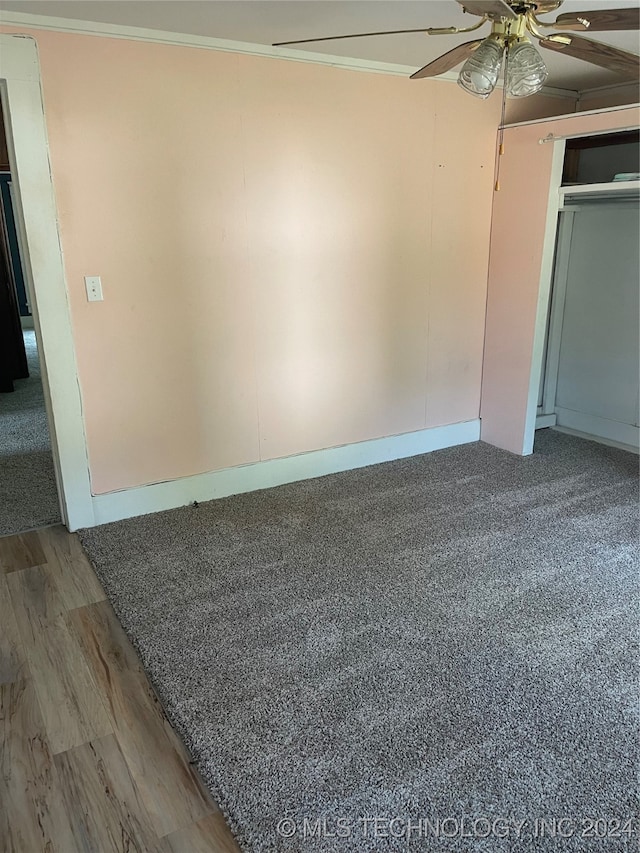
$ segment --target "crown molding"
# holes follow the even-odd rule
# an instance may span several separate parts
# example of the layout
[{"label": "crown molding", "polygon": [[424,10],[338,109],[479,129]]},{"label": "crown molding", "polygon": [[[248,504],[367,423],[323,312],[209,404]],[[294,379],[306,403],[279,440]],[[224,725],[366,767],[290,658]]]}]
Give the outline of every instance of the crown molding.
[{"label": "crown molding", "polygon": [[[0,25],[17,26],[75,34],[132,40],[267,57],[316,64],[345,69],[396,76],[408,77],[417,69],[413,66],[338,56],[286,48],[276,48],[266,45],[196,35],[82,20],[0,10]],[[566,98],[577,98],[579,93],[575,90],[553,87],[544,87],[539,94],[551,97]],[[438,81],[457,82],[458,72],[449,71],[431,79]],[[496,88],[502,88],[501,82]]]},{"label": "crown molding", "polygon": [[6,11],[0,10],[0,25],[17,26],[82,35],[132,40],[267,57],[397,76],[408,76],[416,70],[414,66],[337,56],[287,48],[275,48],[268,45],[152,29],[81,20]]},{"label": "crown molding", "polygon": [[580,94],[579,90],[548,86],[544,86],[538,94],[549,97],[562,98],[567,98],[577,100]]},{"label": "crown molding", "polygon": [[607,85],[580,90],[579,95],[580,99],[591,96],[617,92],[622,90],[633,89],[636,93],[640,94],[640,85],[638,81],[627,81]]}]

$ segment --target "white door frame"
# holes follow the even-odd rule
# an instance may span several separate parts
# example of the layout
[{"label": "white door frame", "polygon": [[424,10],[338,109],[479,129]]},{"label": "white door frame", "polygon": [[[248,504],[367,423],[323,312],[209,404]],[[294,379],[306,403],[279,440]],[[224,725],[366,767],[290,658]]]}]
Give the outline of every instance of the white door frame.
[{"label": "white door frame", "polygon": [[87,448],[69,305],[48,149],[36,40],[27,36],[0,34],[0,92],[5,119],[11,171],[16,190],[16,218],[24,239],[26,282],[32,305],[42,367],[43,387],[50,431],[54,465],[63,520],[70,530],[93,525],[94,521]]},{"label": "white door frame", "polygon": [[[603,199],[575,196],[565,200],[560,210],[555,270],[552,288],[552,298],[545,370],[542,405],[539,409],[537,427],[544,426],[544,418],[553,417],[553,425],[561,429],[595,437],[600,441],[638,453],[638,427],[559,407],[556,398],[558,382],[567,290],[569,277],[571,253],[571,243],[576,213],[591,209],[605,210],[613,208],[619,210],[622,205],[629,204],[638,205],[638,195],[631,195],[621,183],[622,191],[612,187],[610,196]],[[569,188],[563,195],[570,194]]]},{"label": "white door frame", "polygon": [[[533,450],[536,426],[553,426],[552,420],[545,422],[544,418],[549,416],[540,412],[538,406],[540,386],[544,364],[547,324],[552,286],[559,214],[566,209],[565,196],[581,192],[575,187],[562,188],[562,176],[567,139],[623,132],[627,130],[636,130],[638,125],[615,128],[609,128],[589,133],[584,132],[571,134],[561,137],[540,140],[541,145],[552,141],[553,147],[552,162],[539,286],[526,412],[522,455],[532,454]],[[621,182],[597,185],[610,196],[625,192],[637,184],[627,184]],[[585,191],[592,191],[596,188],[585,187]],[[541,420],[536,424],[538,416]]]},{"label": "white door frame", "polygon": [[542,403],[538,411],[538,427],[540,417],[553,416],[555,425],[555,403],[560,355],[561,339],[569,266],[571,241],[574,221],[574,210],[561,210],[558,228],[555,267],[551,289],[551,301],[545,359],[543,363],[544,375],[543,380]]},{"label": "white door frame", "polygon": [[566,143],[566,138],[554,139],[546,220],[535,325],[527,401],[522,455],[530,455],[533,451],[540,385],[544,360],[548,316],[554,265],[557,225],[560,206],[560,195]]}]

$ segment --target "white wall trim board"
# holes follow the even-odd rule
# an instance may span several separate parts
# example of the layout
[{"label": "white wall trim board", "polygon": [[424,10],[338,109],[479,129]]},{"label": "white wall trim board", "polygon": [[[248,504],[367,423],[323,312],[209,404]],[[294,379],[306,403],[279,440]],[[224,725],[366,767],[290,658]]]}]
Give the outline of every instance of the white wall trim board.
[{"label": "white wall trim board", "polygon": [[[503,125],[505,129],[530,125],[561,121],[568,119],[574,119],[597,114],[608,113],[635,108],[640,110],[640,103],[636,102],[627,104],[577,112],[512,123]],[[637,129],[638,124],[636,123],[626,128],[617,128],[613,131],[609,129],[600,131],[590,132],[586,134],[583,132],[572,135],[578,137],[586,135],[592,136],[628,130]],[[563,138],[572,138],[571,134],[563,136]]]},{"label": "white wall trim board", "polygon": [[54,465],[63,518],[71,529],[94,523],[87,449],[62,252],[58,230],[56,206],[50,166],[36,42],[32,37],[0,34],[0,89],[7,133],[11,171],[17,192],[15,198],[19,233],[23,236],[26,282],[42,359],[43,385],[51,438]]},{"label": "white wall trim board", "polygon": [[559,203],[559,189],[561,185],[566,142],[562,139],[554,142],[553,156],[547,207],[547,211],[536,315],[524,432],[522,455],[530,455],[533,450],[541,375],[543,364],[548,312],[553,273]]},{"label": "white wall trim board", "polygon": [[539,413],[536,418],[536,430],[552,427],[556,425],[557,419],[555,414],[541,414]]},{"label": "white wall trim board", "polygon": [[561,407],[556,407],[556,413],[557,417],[556,428],[596,441],[601,441],[639,453],[640,445],[640,428],[636,426],[625,424],[615,421],[575,411]]},{"label": "white wall trim board", "polygon": [[205,501],[317,477],[426,453],[445,448],[478,441],[480,437],[480,419],[346,445],[205,473],[170,481],[93,496],[95,524],[101,524]]},{"label": "white wall trim board", "polygon": [[[622,127],[615,128],[614,130],[608,128],[590,132],[586,134],[582,131],[574,133],[570,133],[559,135],[549,134],[543,139],[539,140],[540,144],[554,142],[560,139],[568,140],[569,139],[582,138],[586,136],[595,137],[602,135],[609,135],[613,133],[620,133],[638,129],[638,121],[632,124]],[[618,108],[607,108],[605,112],[616,112]],[[631,105],[626,105],[620,109],[627,109]],[[579,113],[575,115],[584,115],[587,113]]]},{"label": "white wall trim board", "polygon": [[[84,35],[133,40],[252,55],[325,65],[352,70],[408,77],[418,69],[414,66],[323,54],[287,47],[276,48],[255,43],[144,28],[26,13],[0,10],[0,24]],[[575,90],[544,86],[540,94],[552,97],[569,97],[577,100],[579,93]],[[458,72],[450,71],[432,79],[439,81],[457,82]],[[496,88],[502,88],[501,81]]]}]

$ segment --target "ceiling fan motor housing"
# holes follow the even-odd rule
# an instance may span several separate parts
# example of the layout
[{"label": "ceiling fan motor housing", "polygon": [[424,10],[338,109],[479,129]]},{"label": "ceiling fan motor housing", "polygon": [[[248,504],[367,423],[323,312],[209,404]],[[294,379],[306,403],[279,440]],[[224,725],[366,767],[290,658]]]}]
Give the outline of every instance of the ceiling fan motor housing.
[{"label": "ceiling fan motor housing", "polygon": [[545,14],[557,10],[565,0],[507,0],[508,4],[515,13],[521,15],[531,12],[541,14]]}]

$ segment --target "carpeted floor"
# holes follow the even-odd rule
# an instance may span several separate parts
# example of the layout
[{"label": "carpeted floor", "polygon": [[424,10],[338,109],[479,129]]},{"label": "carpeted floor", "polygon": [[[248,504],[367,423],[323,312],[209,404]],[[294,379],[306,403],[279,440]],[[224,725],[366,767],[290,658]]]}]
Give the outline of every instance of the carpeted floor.
[{"label": "carpeted floor", "polygon": [[15,381],[15,392],[0,394],[0,536],[13,534],[32,528],[46,526],[60,521],[60,514],[43,393],[35,335],[34,331],[25,331],[24,335],[30,374],[29,378]]},{"label": "carpeted floor", "polygon": [[550,431],[539,432],[534,456],[522,459],[481,443],[82,531],[81,537],[122,622],[137,647],[164,704],[246,851],[419,851],[637,850],[637,790],[638,459],[635,455]]}]

